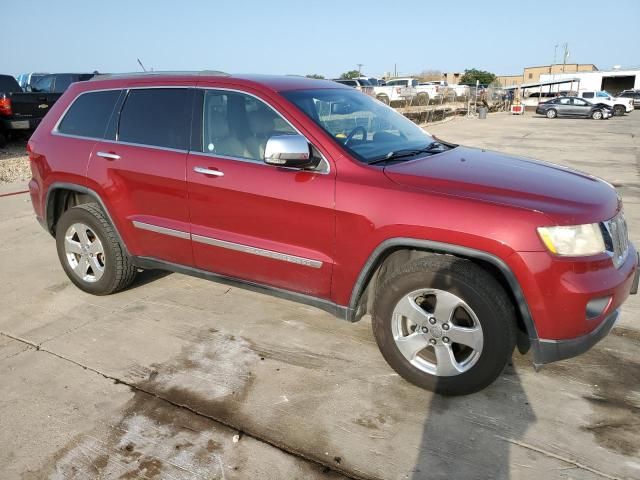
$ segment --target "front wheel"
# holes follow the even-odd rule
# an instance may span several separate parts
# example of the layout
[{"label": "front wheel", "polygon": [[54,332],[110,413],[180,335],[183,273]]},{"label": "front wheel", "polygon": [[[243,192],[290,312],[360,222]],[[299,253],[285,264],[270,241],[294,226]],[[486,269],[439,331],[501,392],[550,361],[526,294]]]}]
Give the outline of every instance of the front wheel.
[{"label": "front wheel", "polygon": [[626,111],[626,108],[622,105],[615,105],[614,108],[614,114],[618,116],[622,116],[625,115]]},{"label": "front wheel", "polygon": [[515,346],[515,314],[513,306],[500,284],[487,272],[470,261],[454,257],[431,255],[408,263],[390,276],[377,290],[372,318],[373,331],[378,345],[384,357],[392,368],[405,379],[418,386],[445,395],[465,395],[481,390],[490,384],[500,375],[510,358]]},{"label": "front wheel", "polygon": [[596,110],[591,114],[592,119],[597,120],[599,120],[603,118],[603,114],[602,111],[598,110]]},{"label": "front wheel", "polygon": [[105,295],[114,293],[127,287],[134,279],[136,270],[119,241],[114,228],[98,204],[90,203],[73,207],[64,212],[56,226],[56,243],[59,259],[64,270],[71,281],[82,290],[95,295]]}]

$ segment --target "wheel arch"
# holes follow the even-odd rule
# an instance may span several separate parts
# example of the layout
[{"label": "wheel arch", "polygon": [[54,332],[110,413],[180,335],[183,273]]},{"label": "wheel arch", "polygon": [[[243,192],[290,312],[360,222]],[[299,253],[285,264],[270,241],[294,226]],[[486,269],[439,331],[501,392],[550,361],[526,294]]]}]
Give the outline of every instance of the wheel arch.
[{"label": "wheel arch", "polygon": [[93,190],[87,187],[82,185],[64,182],[55,182],[48,187],[44,208],[44,218],[47,231],[53,236],[55,236],[55,229],[57,222],[60,217],[67,209],[80,204],[94,202],[98,203],[113,227],[118,238],[126,253],[129,254],[127,247],[108,209],[99,194]]},{"label": "wheel arch", "polygon": [[398,265],[422,256],[438,254],[452,255],[470,260],[487,271],[499,281],[512,301],[516,311],[518,326],[518,348],[524,354],[538,338],[534,322],[523,292],[518,281],[510,268],[502,259],[488,252],[458,245],[426,240],[407,238],[392,238],[384,241],[372,252],[360,272],[352,290],[348,311],[349,320],[354,322],[360,320],[366,313],[371,311],[373,296],[373,291],[379,279]]}]

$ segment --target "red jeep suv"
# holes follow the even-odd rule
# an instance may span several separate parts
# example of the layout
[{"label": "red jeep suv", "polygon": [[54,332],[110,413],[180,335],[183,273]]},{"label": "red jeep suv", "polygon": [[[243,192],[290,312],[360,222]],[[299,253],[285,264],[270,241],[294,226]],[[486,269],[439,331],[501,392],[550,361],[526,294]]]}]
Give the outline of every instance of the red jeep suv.
[{"label": "red jeep suv", "polygon": [[236,284],[319,307],[353,323],[371,313],[374,335],[385,359],[402,377],[424,388],[451,395],[472,393],[488,385],[501,374],[516,345],[522,354],[531,349],[536,366],[580,354],[607,335],[616,322],[623,301],[637,290],[637,253],[628,238],[621,200],[612,186],[592,176],[555,165],[451,144],[433,137],[381,102],[335,82],[290,77],[229,75],[217,72],[105,76],[73,85],[52,108],[28,142],[32,174],[31,197],[39,223],[55,237],[60,261],[70,280],[82,290],[102,296],[128,287],[139,269],[164,269]]}]

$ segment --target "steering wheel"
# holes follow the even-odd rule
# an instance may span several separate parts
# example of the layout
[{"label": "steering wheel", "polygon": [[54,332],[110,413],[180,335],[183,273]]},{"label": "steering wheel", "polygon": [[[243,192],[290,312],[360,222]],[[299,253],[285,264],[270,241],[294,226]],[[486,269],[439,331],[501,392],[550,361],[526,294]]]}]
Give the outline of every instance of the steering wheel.
[{"label": "steering wheel", "polygon": [[361,132],[363,136],[363,140],[366,140],[367,136],[367,131],[365,127],[361,126],[357,126],[348,134],[344,143],[345,146],[348,145],[355,135],[356,133]]}]

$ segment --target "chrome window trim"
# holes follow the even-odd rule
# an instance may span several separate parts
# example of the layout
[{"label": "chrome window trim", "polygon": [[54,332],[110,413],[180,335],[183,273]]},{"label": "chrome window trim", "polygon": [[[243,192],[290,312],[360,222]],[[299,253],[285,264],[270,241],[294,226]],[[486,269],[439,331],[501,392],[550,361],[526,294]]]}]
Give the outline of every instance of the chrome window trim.
[{"label": "chrome window trim", "polygon": [[175,237],[183,239],[190,239],[191,237],[190,233],[184,231],[172,229],[134,220],[132,223],[136,228]]},{"label": "chrome window trim", "polygon": [[128,96],[129,91],[140,89],[162,89],[173,88],[226,91],[244,94],[252,97],[265,104],[287,123],[294,131],[305,138],[309,144],[317,150],[321,157],[321,163],[316,169],[310,170],[292,168],[289,170],[300,171],[313,172],[325,175],[331,173],[331,165],[322,152],[317,147],[274,107],[267,101],[251,93],[238,89],[223,87],[189,86],[177,85],[166,85],[140,86],[119,87],[89,90],[81,92],[65,109],[57,121],[50,133],[53,135],[78,139],[83,140],[90,140],[108,143],[143,147],[174,152],[195,154],[210,157],[215,157],[261,165],[273,168],[274,167],[258,160],[254,160],[238,157],[211,154],[207,152],[200,152],[189,149],[185,150],[159,146],[125,142],[118,140],[110,140],[102,138],[81,136],[63,133],[58,130],[60,124],[70,109],[81,96],[89,93],[120,90],[125,91],[125,95]]},{"label": "chrome window trim", "polygon": [[152,232],[189,240],[204,244],[218,247],[249,254],[255,255],[317,269],[322,267],[323,262],[321,261],[284,253],[243,244],[218,239],[211,237],[189,233],[185,231],[172,229],[134,220],[132,220],[134,227]]}]

